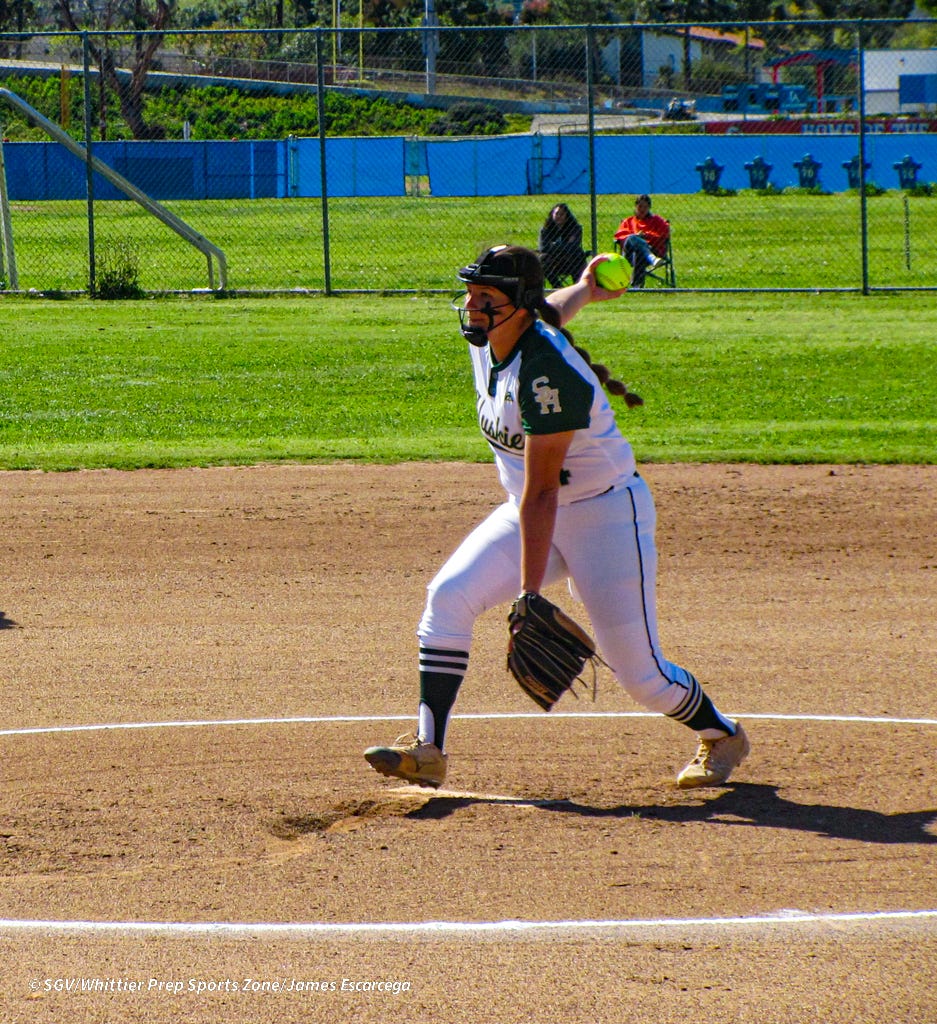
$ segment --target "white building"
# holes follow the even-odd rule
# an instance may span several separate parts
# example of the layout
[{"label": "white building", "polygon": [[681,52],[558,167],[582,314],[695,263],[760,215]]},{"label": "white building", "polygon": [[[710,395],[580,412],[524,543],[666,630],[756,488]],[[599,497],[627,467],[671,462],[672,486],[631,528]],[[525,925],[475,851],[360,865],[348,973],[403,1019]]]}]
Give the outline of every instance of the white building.
[{"label": "white building", "polygon": [[[625,40],[616,35],[602,51],[602,67],[618,84],[622,84],[623,60],[630,65],[628,78],[633,79],[634,63],[639,66],[640,86],[646,89],[668,89],[663,80],[662,69],[668,69],[674,78],[682,74],[686,41],[682,31],[675,30],[643,29],[639,26],[630,26]],[[729,59],[739,62],[738,50],[747,44],[751,61],[753,81],[766,43],[753,36],[746,37],[745,32],[728,32],[697,25],[689,30],[689,58],[692,65],[703,59],[722,61]]]},{"label": "white building", "polygon": [[867,114],[884,114],[917,113],[935,109],[935,101],[900,104],[899,81],[901,76],[920,75],[937,76],[937,49],[921,50],[869,50],[865,52],[863,80],[865,95],[865,108]]}]

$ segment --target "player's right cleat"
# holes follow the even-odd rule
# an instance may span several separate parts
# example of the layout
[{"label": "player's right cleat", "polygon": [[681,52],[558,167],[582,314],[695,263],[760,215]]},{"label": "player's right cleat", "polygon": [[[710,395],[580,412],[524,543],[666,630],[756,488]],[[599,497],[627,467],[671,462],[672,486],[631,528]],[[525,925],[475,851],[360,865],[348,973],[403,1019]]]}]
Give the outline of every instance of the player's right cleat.
[{"label": "player's right cleat", "polygon": [[677,778],[677,785],[681,788],[695,788],[721,785],[727,781],[732,772],[744,759],[750,751],[750,743],[746,734],[740,723],[736,723],[736,731],[734,735],[714,740],[701,739],[698,751],[695,757],[680,773]]},{"label": "player's right cleat", "polygon": [[373,768],[382,775],[398,778],[424,787],[437,788],[442,785],[446,775],[447,765],[447,756],[434,744],[421,742],[418,738],[412,735],[405,735],[398,738],[393,746],[368,748],[364,753],[364,757]]}]

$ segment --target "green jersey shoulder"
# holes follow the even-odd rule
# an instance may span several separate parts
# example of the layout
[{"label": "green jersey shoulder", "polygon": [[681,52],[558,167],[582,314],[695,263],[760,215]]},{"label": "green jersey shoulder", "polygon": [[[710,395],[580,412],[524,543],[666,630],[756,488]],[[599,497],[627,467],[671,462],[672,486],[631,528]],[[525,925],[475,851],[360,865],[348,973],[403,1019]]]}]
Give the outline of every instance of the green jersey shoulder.
[{"label": "green jersey shoulder", "polygon": [[522,341],[521,362],[518,378],[518,399],[524,431],[530,434],[546,434],[587,428],[590,423],[590,412],[594,395],[593,385],[570,365],[549,339],[535,330],[527,332]]}]

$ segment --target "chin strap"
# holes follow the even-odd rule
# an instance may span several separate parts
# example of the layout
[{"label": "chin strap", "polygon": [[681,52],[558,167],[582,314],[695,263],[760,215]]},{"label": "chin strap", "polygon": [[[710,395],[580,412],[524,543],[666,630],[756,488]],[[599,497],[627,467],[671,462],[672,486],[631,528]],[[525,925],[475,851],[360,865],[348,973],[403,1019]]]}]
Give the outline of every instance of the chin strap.
[{"label": "chin strap", "polygon": [[[495,326],[495,314],[498,310],[509,307],[510,303],[497,307],[488,303],[479,311],[488,318],[488,327],[472,326],[466,319],[468,311],[463,308],[459,308],[460,330],[464,338],[477,347],[484,347],[488,342],[488,334]],[[499,327],[510,320],[520,311],[521,307],[515,306],[513,312],[498,324]]]},{"label": "chin strap", "polygon": [[478,327],[472,327],[462,326],[461,331],[464,338],[471,344],[476,347],[482,348],[486,346],[488,342],[486,331],[482,328]]}]

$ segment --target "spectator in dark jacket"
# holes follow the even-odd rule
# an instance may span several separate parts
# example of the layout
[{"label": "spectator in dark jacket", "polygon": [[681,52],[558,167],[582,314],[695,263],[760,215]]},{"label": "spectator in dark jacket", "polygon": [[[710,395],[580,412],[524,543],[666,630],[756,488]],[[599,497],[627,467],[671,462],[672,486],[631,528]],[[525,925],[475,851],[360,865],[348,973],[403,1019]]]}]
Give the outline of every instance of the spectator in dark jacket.
[{"label": "spectator in dark jacket", "polygon": [[587,262],[587,258],[582,246],[583,228],[565,203],[559,203],[552,208],[540,230],[538,248],[545,277],[553,288],[577,281]]}]

